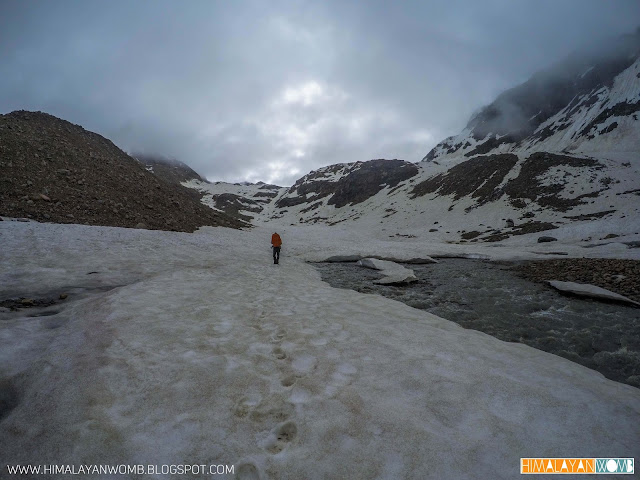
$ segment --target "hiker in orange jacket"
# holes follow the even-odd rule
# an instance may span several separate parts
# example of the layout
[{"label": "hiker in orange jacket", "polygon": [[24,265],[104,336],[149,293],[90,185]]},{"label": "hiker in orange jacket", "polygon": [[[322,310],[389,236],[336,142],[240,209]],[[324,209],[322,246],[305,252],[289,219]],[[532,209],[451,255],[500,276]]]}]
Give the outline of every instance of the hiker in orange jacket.
[{"label": "hiker in orange jacket", "polygon": [[274,264],[278,264],[279,263],[279,259],[281,247],[282,245],[282,241],[278,233],[274,232],[272,236],[271,242],[273,250],[273,254]]}]

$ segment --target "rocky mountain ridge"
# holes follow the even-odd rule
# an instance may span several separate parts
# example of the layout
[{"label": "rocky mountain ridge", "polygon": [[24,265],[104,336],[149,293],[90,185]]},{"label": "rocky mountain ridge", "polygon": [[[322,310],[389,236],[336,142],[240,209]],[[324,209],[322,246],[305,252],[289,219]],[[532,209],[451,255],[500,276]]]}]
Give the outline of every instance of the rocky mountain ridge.
[{"label": "rocky mountain ridge", "polygon": [[424,157],[423,161],[449,162],[484,154],[512,152],[525,152],[546,151],[556,153],[593,154],[605,155],[622,152],[631,153],[640,151],[640,29],[633,34],[622,36],[587,52],[577,52],[550,68],[536,74],[526,82],[503,93],[493,102],[474,115],[460,134],[443,140]]},{"label": "rocky mountain ridge", "polygon": [[[638,197],[640,193],[640,167],[636,164],[545,152],[535,152],[526,157],[511,153],[477,156],[458,163],[450,168],[436,165],[416,165],[405,162],[380,160],[335,165],[319,169],[302,178],[291,187],[272,191],[273,198],[258,204],[255,197],[257,190],[243,193],[228,184],[210,185],[189,183],[205,194],[204,199],[218,199],[214,205],[231,214],[237,213],[250,216],[254,222],[275,222],[294,225],[323,223],[330,225],[349,222],[362,229],[381,228],[402,235],[424,235],[439,240],[460,242],[501,241],[513,236],[531,234],[581,224],[591,224],[591,230],[603,229],[594,220],[607,225],[605,234],[640,233],[640,218]],[[219,203],[221,198],[234,198],[234,204],[230,209]]]},{"label": "rocky mountain ridge", "polygon": [[215,210],[219,211],[248,222],[265,215],[265,207],[269,207],[276,199],[285,192],[286,188],[260,182],[254,184],[249,182],[237,183],[218,182],[210,183],[192,179],[181,184],[197,191],[202,197],[202,202]]},{"label": "rocky mountain ridge", "polygon": [[26,218],[44,222],[68,223],[184,231],[191,232],[204,225],[238,228],[247,225],[237,219],[212,210],[201,204],[199,197],[195,192],[166,182],[144,168],[142,164],[125,153],[104,137],[66,121],[42,112],[17,111],[0,116],[0,216]]},{"label": "rocky mountain ridge", "polygon": [[163,157],[164,156],[139,153],[134,153],[130,155],[144,165],[146,170],[154,174],[170,184],[178,184],[191,180],[196,180],[207,183],[208,181],[184,163],[176,159]]}]

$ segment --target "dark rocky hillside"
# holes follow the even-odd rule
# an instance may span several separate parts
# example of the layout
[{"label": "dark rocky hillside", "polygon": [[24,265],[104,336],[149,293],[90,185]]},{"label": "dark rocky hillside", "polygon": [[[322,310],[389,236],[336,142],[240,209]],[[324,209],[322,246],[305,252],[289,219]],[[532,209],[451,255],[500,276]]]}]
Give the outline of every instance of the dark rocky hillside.
[{"label": "dark rocky hillside", "polygon": [[442,174],[436,175],[421,182],[415,186],[411,193],[413,198],[436,192],[440,195],[452,195],[454,201],[466,196],[470,196],[476,200],[478,206],[501,197],[502,192],[498,189],[504,178],[511,170],[518,161],[518,156],[511,154],[499,154],[490,156],[480,156],[459,164]]},{"label": "dark rocky hillside", "polygon": [[400,160],[390,160],[379,159],[363,162],[357,162],[349,164],[337,164],[314,171],[299,179],[275,204],[279,209],[302,204],[308,204],[329,197],[327,205],[333,205],[337,208],[360,203],[375,195],[386,186],[393,188],[402,182],[418,174],[418,168],[414,164]]},{"label": "dark rocky hillside", "polygon": [[146,170],[143,165],[119,149],[110,141],[81,127],[42,112],[17,111],[0,116],[0,216],[29,218],[43,222],[70,223],[181,231],[191,232],[204,225],[240,228],[247,225],[239,220],[213,210],[200,203],[199,196],[181,187],[177,187]]},{"label": "dark rocky hillside", "polygon": [[[586,203],[586,199],[596,197],[599,193],[608,189],[606,180],[595,190],[588,193],[577,193],[573,190],[565,192],[565,186],[569,183],[566,177],[576,175],[591,176],[595,171],[602,170],[606,167],[595,159],[574,157],[543,152],[536,152],[523,161],[517,177],[511,179],[503,184],[505,178],[518,162],[518,157],[513,154],[498,154],[483,156],[477,156],[456,165],[444,173],[429,178],[417,184],[411,192],[412,198],[434,193],[441,195],[451,195],[454,201],[468,196],[477,202],[466,210],[469,210],[499,199],[505,194],[512,206],[518,208],[534,202],[540,207],[565,212],[571,208]],[[572,175],[563,170],[564,177],[559,181],[549,183],[547,178],[551,169],[574,168]]]},{"label": "dark rocky hillside", "polygon": [[260,213],[263,209],[261,202],[235,194],[229,193],[224,193],[222,194],[212,196],[212,199],[216,208],[235,218],[237,218],[248,222],[254,218],[250,215],[241,213],[241,211],[255,213]]}]

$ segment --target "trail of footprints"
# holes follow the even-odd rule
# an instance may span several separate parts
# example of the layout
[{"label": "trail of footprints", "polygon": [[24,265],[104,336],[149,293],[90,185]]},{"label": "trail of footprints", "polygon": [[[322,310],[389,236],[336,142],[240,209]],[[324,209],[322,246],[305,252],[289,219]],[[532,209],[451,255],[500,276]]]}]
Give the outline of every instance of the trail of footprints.
[{"label": "trail of footprints", "polygon": [[[298,433],[298,427],[295,421],[289,419],[295,413],[295,406],[281,394],[276,393],[263,398],[257,394],[242,397],[235,405],[233,412],[236,417],[244,418],[257,423],[276,423],[276,425],[262,442],[260,446],[270,454],[274,455],[279,453],[296,440]],[[288,355],[279,345],[286,336],[286,330],[281,327],[276,327],[269,335],[270,342],[274,344],[271,354],[277,363],[288,360]],[[244,462],[238,465],[236,478],[240,480],[257,480],[261,479],[260,470],[253,462]],[[296,383],[296,377],[292,374],[283,374],[280,384],[285,387],[291,387]],[[264,326],[261,322],[265,315],[260,314],[256,322],[250,326],[262,333],[266,333]],[[286,370],[282,366],[281,371]]]},{"label": "trail of footprints", "polygon": [[[242,397],[234,406],[234,416],[258,423],[277,423],[260,445],[269,454],[276,455],[295,442],[298,436],[298,427],[296,422],[290,418],[295,412],[295,405],[288,401],[283,394],[275,393],[263,398],[257,394]],[[295,374],[291,372],[290,358],[280,345],[286,337],[287,332],[282,326],[277,326],[269,333],[262,321],[265,317],[265,313],[260,313],[257,319],[251,326],[258,332],[269,335],[269,341],[274,345],[270,353],[278,365],[281,375],[280,384],[287,389],[295,384],[298,378],[307,374],[315,368],[315,363],[306,368],[296,370]],[[350,384],[357,369],[349,364],[342,364],[337,367],[325,392],[332,394],[340,387]],[[238,465],[236,478],[240,480],[257,480],[261,478],[260,469],[252,462],[244,462]],[[330,334],[336,341],[341,342],[346,340],[348,336],[341,326],[333,325]],[[329,340],[323,337],[317,337],[307,340],[309,344],[317,347],[326,345]],[[315,361],[315,357],[306,354],[306,358]]]}]

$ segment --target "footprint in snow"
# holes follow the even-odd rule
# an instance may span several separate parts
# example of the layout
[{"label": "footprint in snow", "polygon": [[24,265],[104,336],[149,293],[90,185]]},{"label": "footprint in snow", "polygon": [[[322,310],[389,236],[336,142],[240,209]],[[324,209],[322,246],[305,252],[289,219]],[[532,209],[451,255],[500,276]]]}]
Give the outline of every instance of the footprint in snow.
[{"label": "footprint in snow", "polygon": [[281,380],[281,385],[285,387],[290,387],[294,385],[296,381],[296,377],[293,375],[288,375]]},{"label": "footprint in snow", "polygon": [[287,358],[287,354],[279,347],[275,347],[272,352],[276,359],[281,360],[283,360]]},{"label": "footprint in snow", "polygon": [[296,423],[292,421],[287,421],[277,426],[272,433],[267,441],[266,446],[267,451],[273,454],[276,454],[282,451],[287,445],[295,440],[298,433],[298,429]]},{"label": "footprint in snow", "polygon": [[258,469],[254,464],[250,463],[244,463],[240,465],[239,464],[235,478],[239,480],[260,480],[260,473]]},{"label": "footprint in snow", "polygon": [[293,404],[283,397],[277,394],[273,394],[265,398],[257,405],[251,409],[248,416],[252,421],[260,423],[269,422],[283,422],[293,415],[295,408]]},{"label": "footprint in snow", "polygon": [[233,407],[233,411],[234,415],[241,418],[246,417],[251,410],[261,402],[261,396],[257,394],[252,395],[244,396],[239,399]]},{"label": "footprint in snow", "polygon": [[284,338],[286,334],[285,330],[281,328],[278,328],[271,336],[271,341],[274,343],[280,343]]}]

